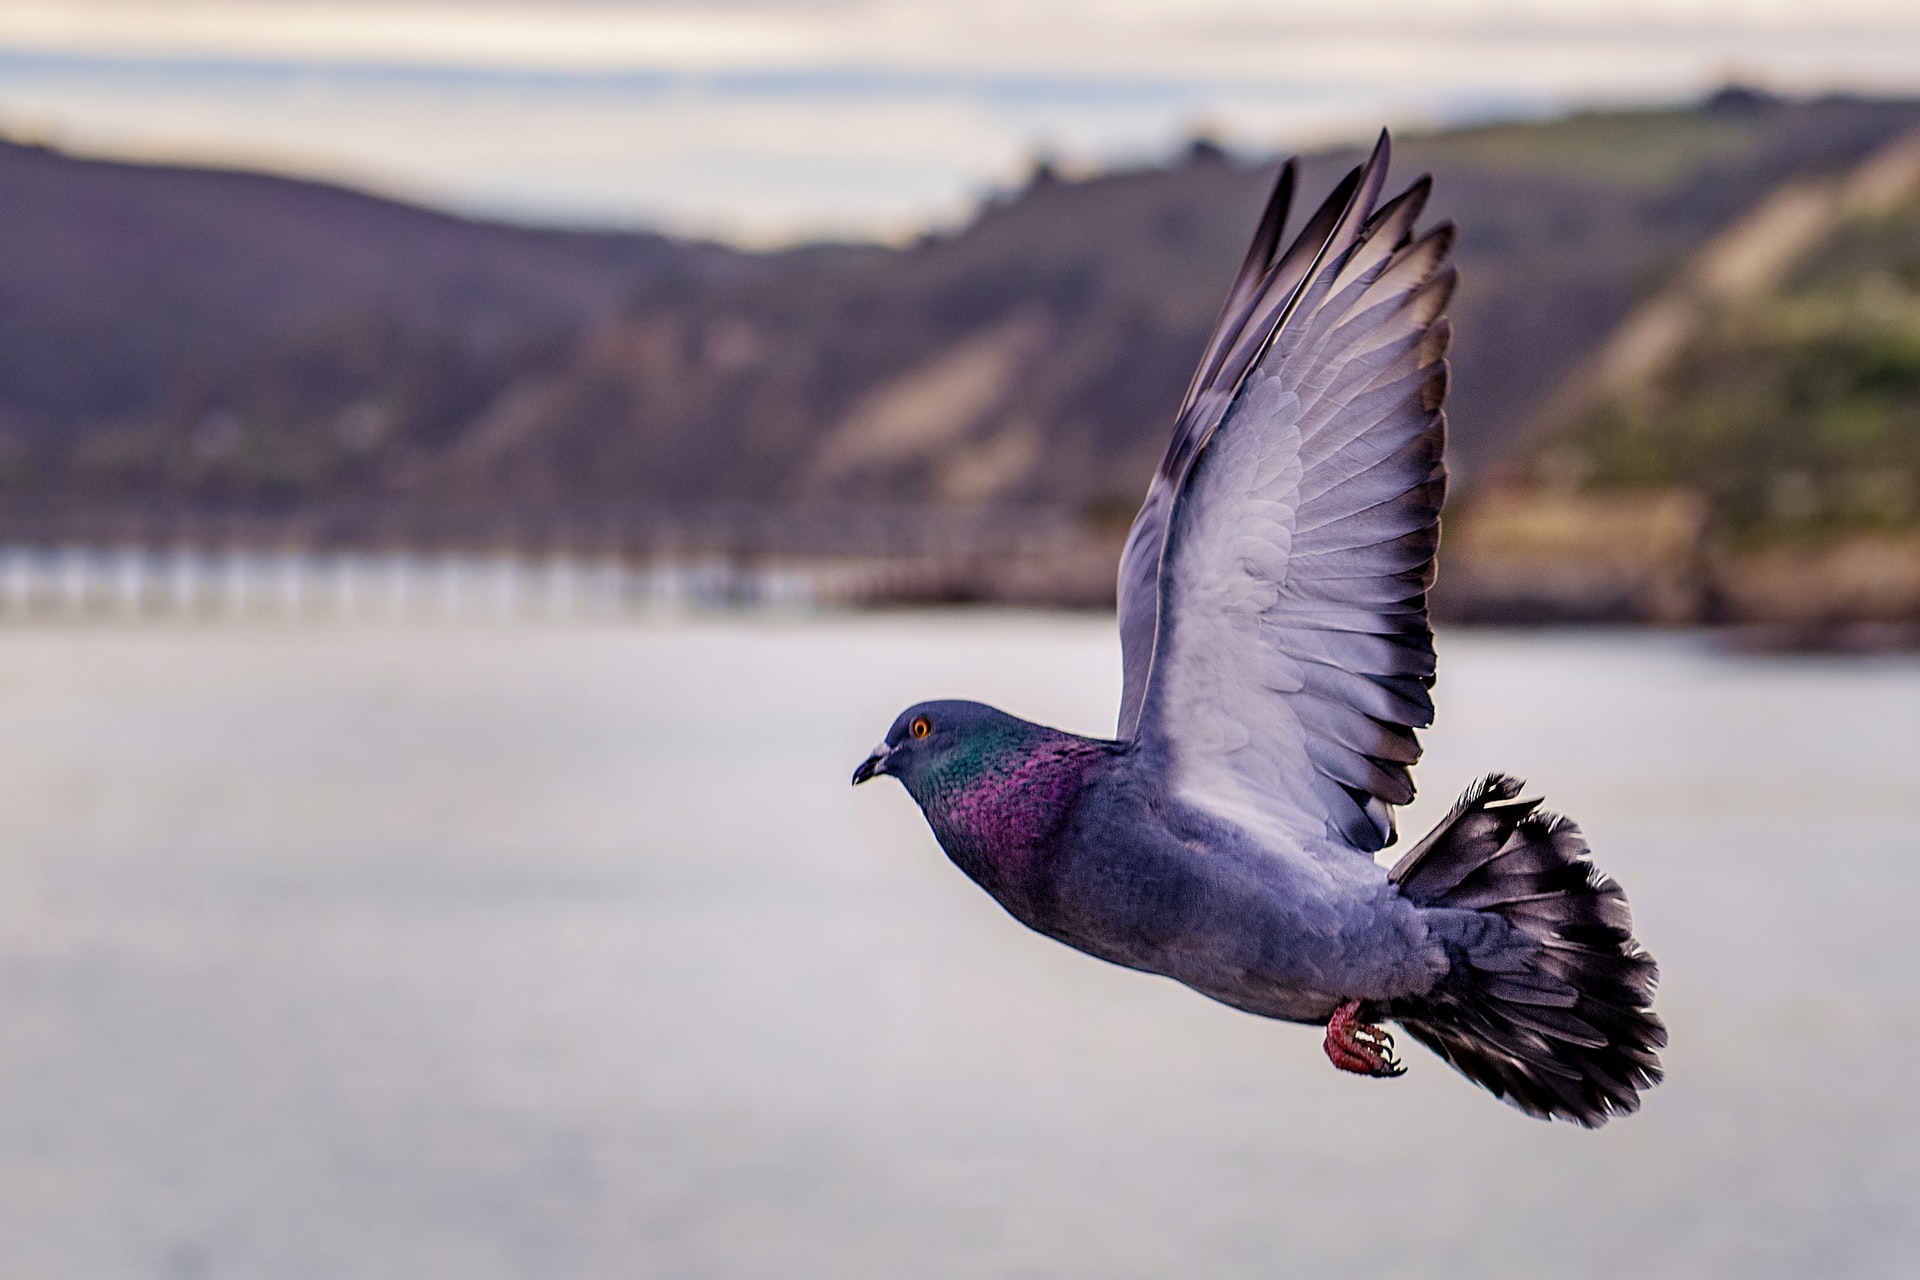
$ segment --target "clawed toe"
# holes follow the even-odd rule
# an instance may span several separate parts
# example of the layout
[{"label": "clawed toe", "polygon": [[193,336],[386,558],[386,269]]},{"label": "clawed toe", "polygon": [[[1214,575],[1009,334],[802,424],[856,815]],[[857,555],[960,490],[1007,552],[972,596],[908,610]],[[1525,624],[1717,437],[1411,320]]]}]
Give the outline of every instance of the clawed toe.
[{"label": "clawed toe", "polygon": [[1394,1046],[1394,1040],[1391,1034],[1382,1028],[1369,1024],[1360,1023],[1352,1025],[1351,1034],[1355,1040],[1386,1053],[1391,1053]]},{"label": "clawed toe", "polygon": [[1329,1060],[1339,1069],[1361,1075],[1389,1078],[1404,1074],[1405,1068],[1393,1055],[1394,1040],[1391,1034],[1379,1027],[1357,1021],[1361,1001],[1353,1000],[1339,1006],[1329,1020],[1324,1045]]}]

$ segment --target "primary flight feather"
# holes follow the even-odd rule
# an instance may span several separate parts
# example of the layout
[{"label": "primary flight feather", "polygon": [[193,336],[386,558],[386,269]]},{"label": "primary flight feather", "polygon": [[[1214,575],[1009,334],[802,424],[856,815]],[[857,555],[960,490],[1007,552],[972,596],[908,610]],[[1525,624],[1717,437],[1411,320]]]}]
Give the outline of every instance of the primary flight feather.
[{"label": "primary flight feather", "polygon": [[1592,1125],[1637,1108],[1641,1092],[1659,1081],[1665,1030],[1650,1008],[1657,967],[1632,938],[1624,893],[1590,864],[1579,829],[1522,798],[1515,780],[1491,774],[1389,871],[1371,856],[1395,839],[1392,808],[1412,800],[1418,729],[1431,724],[1435,660],[1427,608],[1443,498],[1451,226],[1418,233],[1428,180],[1381,204],[1390,146],[1384,133],[1369,159],[1349,175],[1282,250],[1295,170],[1284,168],[1177,415],[1172,438],[1126,541],[1117,588],[1125,677],[1115,739],[1083,739],[972,702],[927,702],[905,710],[853,778],[899,777],[952,860],[1024,924],[1103,960],[1166,976],[1247,1013],[1327,1027],[1323,1048],[1336,1067],[1368,1076],[1400,1075],[1391,1036],[1374,1024],[1391,1019],[1473,1080],[1530,1114]]}]

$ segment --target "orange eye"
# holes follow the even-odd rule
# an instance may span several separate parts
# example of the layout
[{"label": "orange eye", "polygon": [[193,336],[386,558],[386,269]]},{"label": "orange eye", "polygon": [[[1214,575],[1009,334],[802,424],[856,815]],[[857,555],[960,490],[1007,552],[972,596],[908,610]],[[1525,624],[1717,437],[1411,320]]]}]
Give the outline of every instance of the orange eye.
[{"label": "orange eye", "polygon": [[925,716],[914,718],[909,727],[909,732],[914,739],[925,739],[933,729],[931,723]]}]

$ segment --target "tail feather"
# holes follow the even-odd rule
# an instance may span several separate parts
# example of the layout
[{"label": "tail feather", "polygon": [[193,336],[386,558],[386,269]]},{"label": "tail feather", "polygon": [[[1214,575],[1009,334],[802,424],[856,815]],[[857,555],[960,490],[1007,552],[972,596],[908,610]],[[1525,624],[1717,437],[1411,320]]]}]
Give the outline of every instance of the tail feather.
[{"label": "tail feather", "polygon": [[1430,993],[1392,1002],[1387,1014],[1462,1073],[1530,1115],[1566,1118],[1591,1128],[1638,1108],[1641,1093],[1663,1079],[1657,1051],[1667,1044],[1666,1028],[1651,1010],[1658,966],[1634,941],[1625,893],[1588,860],[1588,846],[1574,823],[1539,809],[1539,799],[1520,799],[1521,782],[1493,773],[1467,792],[1451,813],[1392,869],[1389,876],[1407,898],[1424,906],[1461,913],[1452,971]]}]

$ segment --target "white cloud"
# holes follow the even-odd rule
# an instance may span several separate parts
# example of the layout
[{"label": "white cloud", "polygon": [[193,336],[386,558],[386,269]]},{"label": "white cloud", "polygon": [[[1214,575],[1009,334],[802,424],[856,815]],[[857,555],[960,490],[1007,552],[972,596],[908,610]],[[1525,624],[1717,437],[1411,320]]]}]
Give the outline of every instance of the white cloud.
[{"label": "white cloud", "polygon": [[[12,0],[0,10],[0,46],[55,51],[149,55],[376,61],[503,68],[790,68],[825,64],[1095,74],[1263,74],[1301,70],[1327,53],[1388,51],[1428,41],[1534,46],[1593,40],[1605,44],[1790,38],[1820,42],[1907,41],[1920,37],[1920,8],[1907,0],[1460,0],[1376,0],[1359,13],[1297,0],[847,0],[836,3],[734,2],[488,3],[478,0]],[[1339,72],[1356,69],[1354,57],[1339,56]]]}]

